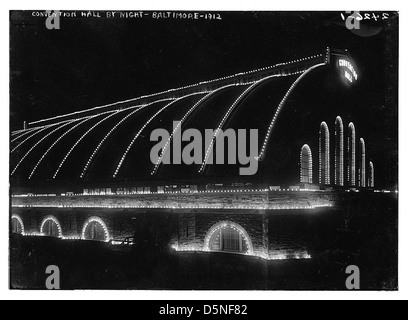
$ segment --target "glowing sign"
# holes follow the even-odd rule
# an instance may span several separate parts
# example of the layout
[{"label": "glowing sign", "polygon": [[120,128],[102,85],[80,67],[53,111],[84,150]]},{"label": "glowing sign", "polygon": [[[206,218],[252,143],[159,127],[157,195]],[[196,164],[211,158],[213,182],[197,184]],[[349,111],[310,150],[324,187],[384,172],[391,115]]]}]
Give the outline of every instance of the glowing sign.
[{"label": "glowing sign", "polygon": [[338,65],[340,68],[343,75],[348,82],[353,83],[357,81],[358,79],[358,75],[356,70],[352,63],[348,60],[344,59],[339,59],[338,61]]}]

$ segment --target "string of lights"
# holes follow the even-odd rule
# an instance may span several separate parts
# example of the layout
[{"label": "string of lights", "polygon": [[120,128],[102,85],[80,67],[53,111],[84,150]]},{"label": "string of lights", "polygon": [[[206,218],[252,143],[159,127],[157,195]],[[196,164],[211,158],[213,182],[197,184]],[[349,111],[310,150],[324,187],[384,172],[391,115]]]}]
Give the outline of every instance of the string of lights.
[{"label": "string of lights", "polygon": [[64,164],[77,146],[79,145],[81,141],[100,125],[111,118],[119,113],[123,112],[124,110],[120,111],[118,111],[114,113],[109,115],[97,123],[93,126],[84,134],[80,137],[70,149],[63,159],[59,165],[58,169],[56,171],[53,176],[53,179],[55,179],[62,168]]},{"label": "string of lights", "polygon": [[210,252],[211,250],[210,242],[214,234],[220,230],[228,228],[230,228],[238,232],[245,242],[248,249],[245,253],[247,255],[254,255],[254,252],[253,245],[248,234],[247,233],[244,228],[237,224],[232,222],[219,222],[211,228],[206,237],[204,243],[204,247],[202,251],[206,252]]},{"label": "string of lights", "polygon": [[62,228],[58,220],[53,216],[46,216],[48,217],[44,218],[40,228],[40,234],[41,234],[45,235],[44,228],[47,222],[50,222],[55,224],[58,230],[59,235],[58,236],[59,238],[63,238],[62,229]]},{"label": "string of lights", "polygon": [[312,184],[313,182],[313,160],[312,153],[311,149],[309,145],[304,145],[302,148],[300,156],[300,164],[301,162],[300,171],[300,182],[303,183],[307,183]]},{"label": "string of lights", "polygon": [[105,136],[100,142],[91,155],[86,164],[80,176],[80,178],[84,178],[84,177],[88,170],[93,160],[103,145],[112,134],[128,119],[138,112],[144,109],[153,104],[161,102],[170,100],[171,99],[166,99],[161,101],[157,101],[153,103],[145,105],[135,110],[126,116],[117,123],[113,127]]},{"label": "string of lights", "polygon": [[339,115],[336,120],[335,127],[336,142],[335,155],[335,181],[336,185],[344,186],[344,130],[343,121],[342,119]]},{"label": "string of lights", "polygon": [[12,222],[14,220],[19,224],[22,231],[21,231],[23,236],[24,234],[25,236],[25,229],[23,221],[19,215],[13,214],[11,218]]},{"label": "string of lights", "polygon": [[45,127],[41,129],[37,131],[38,130],[34,130],[34,133],[20,143],[13,149],[12,149],[11,153],[13,153],[24,144],[31,139],[37,135],[48,129],[49,129],[49,127]]},{"label": "string of lights", "polygon": [[297,86],[308,74],[317,69],[321,67],[323,67],[327,65],[327,63],[321,63],[310,68],[306,71],[302,73],[302,74],[292,85],[288,91],[279,105],[277,110],[268,129],[262,148],[261,152],[258,158],[259,161],[262,161],[265,155],[268,143],[273,129],[281,111],[290,95]]},{"label": "string of lights", "polygon": [[121,158],[113,176],[113,178],[116,178],[128,154],[136,141],[149,124],[158,116],[164,111],[168,109],[170,107],[174,105],[178,102],[183,100],[184,99],[192,96],[204,94],[205,93],[193,93],[195,94],[188,95],[181,98],[173,101],[165,106],[161,109],[147,121],[131,141],[126,150]]},{"label": "string of lights", "polygon": [[156,163],[151,175],[155,175],[156,174],[169,147],[171,143],[171,142],[189,116],[193,114],[196,109],[216,94],[225,89],[231,87],[238,86],[236,85],[227,85],[209,93],[209,94],[204,97],[199,101],[187,112],[174,130],[170,137],[166,143],[157,162]]},{"label": "string of lights", "polygon": [[293,206],[285,205],[254,205],[250,206],[246,205],[221,205],[217,204],[211,205],[207,204],[191,205],[184,205],[180,204],[176,205],[103,205],[99,204],[91,205],[49,205],[45,204],[37,205],[17,205],[13,204],[12,207],[17,208],[88,208],[111,209],[181,209],[202,209],[225,210],[272,210],[312,210],[322,208],[326,208],[335,207],[330,202],[326,203],[311,205],[297,205]]},{"label": "string of lights", "polygon": [[65,132],[56,140],[54,142],[46,151],[41,157],[37,163],[34,167],[30,175],[29,176],[29,180],[32,178],[36,171],[39,166],[52,149],[66,136],[74,130],[80,126],[93,119],[100,116],[105,115],[103,114],[99,114],[101,115],[93,116],[91,117],[82,121],[69,129]]},{"label": "string of lights", "polygon": [[373,162],[370,161],[369,165],[370,169],[369,183],[369,187],[372,188],[376,187],[375,186],[375,171]]},{"label": "string of lights", "polygon": [[56,129],[49,133],[40,140],[24,155],[16,166],[11,173],[12,177],[23,162],[33,150],[37,148],[40,144],[50,136],[61,129],[71,124],[77,122],[74,120],[57,127]]},{"label": "string of lights", "polygon": [[81,111],[79,111],[64,115],[41,120],[29,123],[29,125],[33,125],[41,123],[46,122],[57,120],[66,117],[74,116],[82,113],[98,111],[102,109],[117,106],[128,103],[134,103],[138,101],[146,99],[151,99],[160,96],[168,94],[172,94],[188,89],[192,89],[199,86],[215,84],[213,83],[217,82],[231,80],[235,78],[239,78],[243,76],[248,76],[255,73],[264,72],[266,73],[276,68],[281,67],[285,67],[297,63],[309,61],[321,58],[325,55],[319,54],[300,59],[296,59],[285,63],[279,63],[271,66],[240,73],[207,81],[204,81],[194,84],[173,89],[171,89],[157,93],[146,95],[133,99],[121,101],[119,102],[96,107]]},{"label": "string of lights", "polygon": [[105,223],[101,218],[97,217],[92,217],[88,219],[84,225],[81,238],[83,240],[87,240],[86,235],[87,230],[89,225],[93,224],[91,223],[96,223],[102,227],[104,231],[105,235],[105,242],[109,242],[111,240],[110,236],[109,231],[106,224]]},{"label": "string of lights", "polygon": [[14,137],[11,141],[11,143],[13,143],[30,134],[36,131],[39,128],[32,128],[34,129],[30,129],[22,132],[23,133],[17,134],[17,137]]},{"label": "string of lights", "polygon": [[361,150],[360,159],[361,163],[360,164],[360,187],[366,188],[366,146],[365,141],[362,137],[360,140],[360,152]]},{"label": "string of lights", "polygon": [[[215,131],[210,144],[208,148],[202,165],[199,171],[201,173],[203,172],[207,164],[209,158],[213,151],[213,147],[216,140],[219,135],[219,132],[223,129],[224,125],[229,117],[238,105],[242,101],[259,86],[264,83],[274,78],[280,77],[284,75],[272,75],[254,83],[241,94],[227,111],[224,116],[220,123]],[[288,74],[291,75],[293,74]]]},{"label": "string of lights", "polygon": [[330,185],[330,133],[329,128],[326,122],[322,122],[320,132],[319,155],[319,183],[322,184]]},{"label": "string of lights", "polygon": [[354,123],[350,123],[349,125],[348,148],[349,166],[348,164],[348,174],[349,184],[352,186],[356,186],[356,129]]}]

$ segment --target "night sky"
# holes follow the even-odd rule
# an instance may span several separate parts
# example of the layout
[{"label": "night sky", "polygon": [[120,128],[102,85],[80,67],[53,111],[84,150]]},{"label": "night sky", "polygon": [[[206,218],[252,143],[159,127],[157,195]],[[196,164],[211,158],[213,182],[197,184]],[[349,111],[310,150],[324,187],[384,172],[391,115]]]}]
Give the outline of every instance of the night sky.
[{"label": "night sky", "polygon": [[378,119],[370,119],[381,124],[375,134],[382,138],[381,146],[385,163],[389,163],[389,186],[396,183],[397,158],[398,76],[398,17],[393,13],[388,21],[364,23],[363,31],[357,35],[346,29],[339,13],[222,13],[223,21],[194,21],[178,20],[79,18],[61,20],[61,30],[48,30],[45,25],[45,18],[33,18],[30,12],[12,12],[10,25],[11,43],[10,79],[11,83],[11,130],[22,129],[23,121],[33,121],[136,97],[143,95],[271,65],[320,53],[328,46],[341,49],[348,49],[359,69],[361,81],[355,92],[356,100],[364,96],[367,105],[361,107],[366,113],[369,107],[378,110]]}]

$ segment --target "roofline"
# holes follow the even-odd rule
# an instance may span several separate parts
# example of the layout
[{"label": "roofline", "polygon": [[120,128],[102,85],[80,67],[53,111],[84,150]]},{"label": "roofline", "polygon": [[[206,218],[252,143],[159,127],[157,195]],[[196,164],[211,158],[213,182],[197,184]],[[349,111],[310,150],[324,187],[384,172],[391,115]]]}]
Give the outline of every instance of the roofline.
[{"label": "roofline", "polygon": [[29,123],[29,128],[36,126],[44,126],[52,124],[56,122],[60,122],[79,117],[83,117],[93,115],[111,110],[119,110],[139,105],[141,106],[158,100],[167,99],[176,99],[194,93],[206,92],[217,89],[223,86],[233,84],[239,84],[252,83],[263,79],[272,75],[283,75],[297,71],[307,71],[311,66],[322,63],[330,64],[330,47],[324,53],[315,55],[300,59],[293,60],[285,63],[281,63],[251,71],[239,73],[221,78],[205,81],[191,85],[135,98],[92,108],[50,118],[40,120]]}]

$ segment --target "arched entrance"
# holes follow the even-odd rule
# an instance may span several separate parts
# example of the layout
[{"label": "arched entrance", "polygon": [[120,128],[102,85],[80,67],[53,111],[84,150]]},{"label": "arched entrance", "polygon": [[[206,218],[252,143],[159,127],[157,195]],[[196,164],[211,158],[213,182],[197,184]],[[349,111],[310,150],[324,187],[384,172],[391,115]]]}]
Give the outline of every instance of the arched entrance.
[{"label": "arched entrance", "polygon": [[110,241],[110,237],[108,229],[106,225],[103,220],[97,217],[93,217],[88,219],[86,223],[84,225],[82,233],[82,239],[85,240],[97,241],[108,242]]},{"label": "arched entrance", "polygon": [[43,235],[49,237],[56,237],[61,238],[62,236],[62,229],[60,224],[58,220],[53,216],[47,216],[43,221],[41,225],[40,232]]},{"label": "arched entrance", "polygon": [[231,222],[220,222],[211,228],[206,237],[204,247],[204,251],[211,252],[223,252],[237,254],[241,254],[254,255],[252,243],[250,238],[246,231],[239,225],[235,223]]},{"label": "arched entrance", "polygon": [[21,218],[22,217],[16,216],[18,215],[13,215],[11,219],[12,229],[12,233],[15,234],[19,234],[24,235],[25,231],[24,228],[24,224]]}]

